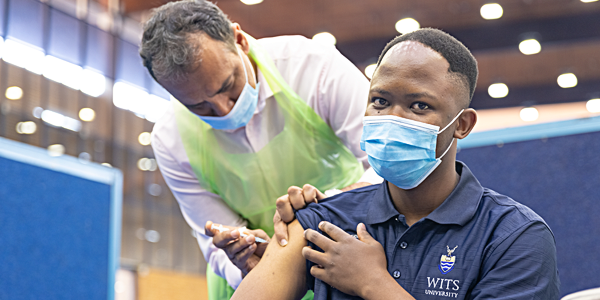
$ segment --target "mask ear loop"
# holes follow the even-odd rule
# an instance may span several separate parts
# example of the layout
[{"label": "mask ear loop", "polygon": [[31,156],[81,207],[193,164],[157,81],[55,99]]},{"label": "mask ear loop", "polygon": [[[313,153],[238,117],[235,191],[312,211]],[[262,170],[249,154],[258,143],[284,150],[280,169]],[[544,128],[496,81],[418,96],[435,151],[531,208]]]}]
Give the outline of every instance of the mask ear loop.
[{"label": "mask ear loop", "polygon": [[[449,124],[440,131],[439,130],[438,135],[448,128],[451,125],[455,122],[462,113],[465,110],[463,109],[462,109]],[[452,141],[448,147],[443,154],[439,157],[436,159],[440,159],[444,157],[450,149],[452,145],[454,142],[455,138],[453,138]]]},{"label": "mask ear loop", "polygon": [[460,115],[461,115],[464,110],[463,108],[454,118],[449,124],[442,129],[443,130],[438,131],[438,135],[444,131],[457,120]]},{"label": "mask ear loop", "polygon": [[[246,81],[246,84],[250,84],[249,83],[247,75],[247,72],[245,64],[245,61],[244,61],[240,51],[238,48],[238,54],[242,62],[243,67]],[[254,70],[252,70],[253,75],[256,80],[256,75],[254,74]]]}]

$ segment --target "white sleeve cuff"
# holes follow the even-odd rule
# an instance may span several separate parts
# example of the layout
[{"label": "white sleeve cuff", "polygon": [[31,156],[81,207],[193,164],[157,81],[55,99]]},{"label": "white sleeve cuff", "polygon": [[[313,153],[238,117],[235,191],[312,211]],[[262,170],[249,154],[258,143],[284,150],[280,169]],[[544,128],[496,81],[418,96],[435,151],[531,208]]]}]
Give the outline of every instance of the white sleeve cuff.
[{"label": "white sleeve cuff", "polygon": [[218,276],[225,279],[233,289],[237,289],[242,280],[242,271],[234,265],[229,259],[224,251],[216,247],[212,242],[212,238],[196,232],[198,243],[205,258],[205,259],[210,265],[214,273]]}]

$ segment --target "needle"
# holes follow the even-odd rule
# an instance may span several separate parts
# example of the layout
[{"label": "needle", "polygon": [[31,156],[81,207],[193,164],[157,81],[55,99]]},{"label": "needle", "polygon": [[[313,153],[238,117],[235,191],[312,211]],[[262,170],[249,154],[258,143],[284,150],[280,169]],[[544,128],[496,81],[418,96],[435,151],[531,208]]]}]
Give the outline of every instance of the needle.
[{"label": "needle", "polygon": [[[220,232],[222,232],[230,230],[231,229],[226,228],[221,225],[216,226],[214,223],[211,225],[211,229],[214,230],[216,229],[217,230]],[[249,235],[243,232],[244,231],[248,229],[245,226],[238,229],[237,229],[239,232],[241,237],[246,237]],[[267,241],[261,238],[257,237],[255,237],[255,242],[260,243],[267,243]]]}]

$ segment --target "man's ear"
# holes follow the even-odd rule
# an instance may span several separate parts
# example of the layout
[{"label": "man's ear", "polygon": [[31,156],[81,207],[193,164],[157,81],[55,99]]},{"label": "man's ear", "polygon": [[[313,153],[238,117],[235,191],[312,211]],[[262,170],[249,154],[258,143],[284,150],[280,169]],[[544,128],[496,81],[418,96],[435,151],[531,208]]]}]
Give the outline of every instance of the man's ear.
[{"label": "man's ear", "polygon": [[458,139],[463,139],[468,136],[474,127],[477,121],[477,114],[475,110],[471,108],[466,108],[458,119],[458,125],[454,133],[454,137]]},{"label": "man's ear", "polygon": [[242,51],[246,54],[248,54],[250,47],[247,39],[241,27],[238,23],[232,23],[231,25],[233,32],[234,36],[234,40],[236,44],[236,46],[239,46]]}]

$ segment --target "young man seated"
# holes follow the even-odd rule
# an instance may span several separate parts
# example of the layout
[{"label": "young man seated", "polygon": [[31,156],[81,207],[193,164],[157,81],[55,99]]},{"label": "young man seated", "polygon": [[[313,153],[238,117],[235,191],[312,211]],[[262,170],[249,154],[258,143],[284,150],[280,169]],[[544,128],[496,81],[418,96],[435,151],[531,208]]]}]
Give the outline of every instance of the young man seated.
[{"label": "young man seated", "polygon": [[482,186],[464,163],[456,161],[456,139],[465,138],[476,124],[477,113],[468,107],[475,88],[477,77],[477,63],[467,48],[454,38],[437,29],[422,29],[399,37],[387,44],[380,57],[371,84],[361,146],[368,154],[370,164],[385,180],[383,184],[365,187],[334,196],[296,212],[297,220],[289,225],[289,243],[284,248],[277,243],[270,243],[260,261],[241,283],[232,299],[300,299],[308,289],[314,290],[316,299],[557,299],[559,285],[554,237],[545,221],[526,206]]}]

